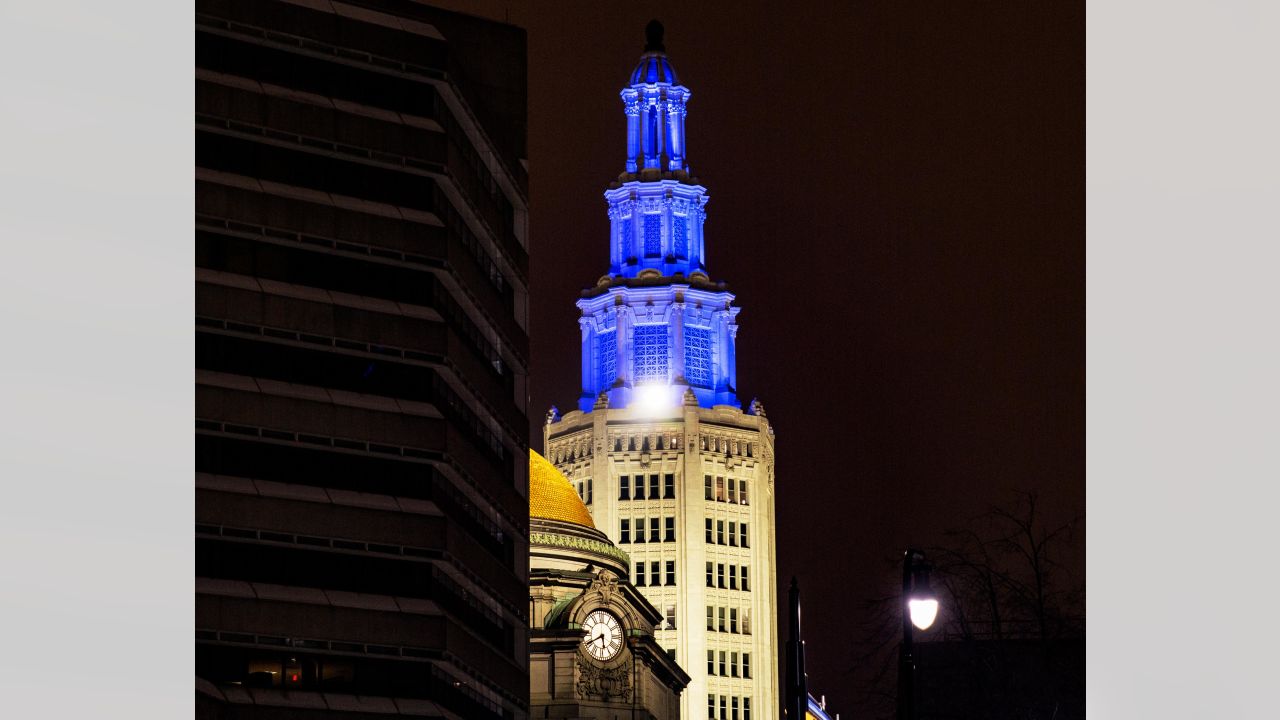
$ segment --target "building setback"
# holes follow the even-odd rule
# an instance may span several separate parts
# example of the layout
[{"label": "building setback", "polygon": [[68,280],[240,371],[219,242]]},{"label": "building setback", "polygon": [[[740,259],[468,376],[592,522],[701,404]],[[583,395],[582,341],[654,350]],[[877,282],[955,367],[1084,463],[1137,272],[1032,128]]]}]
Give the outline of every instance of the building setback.
[{"label": "building setback", "polygon": [[779,712],[774,524],[774,433],[758,401],[743,410],[737,396],[736,355],[737,313],[733,294],[707,274],[704,235],[706,190],[688,170],[684,120],[691,91],[681,84],[664,50],[661,24],[654,22],[647,28],[648,44],[621,95],[627,123],[625,169],[604,193],[610,221],[610,269],[579,299],[582,383],[578,409],[562,416],[553,408],[543,431],[546,456],[569,479],[590,511],[594,524],[631,557],[632,582],[665,617],[654,636],[692,678],[682,697],[682,716],[742,720],[773,720]]},{"label": "building setback", "polygon": [[527,281],[525,133],[526,39],[523,30],[411,3],[386,1],[198,0],[196,6],[196,420],[196,716],[203,718],[352,718],[395,713],[419,717],[522,720],[528,717]]}]

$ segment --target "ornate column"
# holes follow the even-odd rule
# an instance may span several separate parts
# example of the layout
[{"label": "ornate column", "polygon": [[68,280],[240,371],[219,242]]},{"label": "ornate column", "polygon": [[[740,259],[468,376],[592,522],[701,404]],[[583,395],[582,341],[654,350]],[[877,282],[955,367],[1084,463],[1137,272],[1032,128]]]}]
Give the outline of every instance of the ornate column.
[{"label": "ornate column", "polygon": [[668,318],[668,325],[672,328],[673,338],[672,344],[673,350],[672,375],[676,384],[687,384],[685,363],[684,334],[684,320],[683,316],[685,307],[683,300],[683,293],[676,291],[676,301],[672,303]]},{"label": "ornate column", "polygon": [[637,91],[631,89],[624,89],[621,94],[624,102],[624,110],[627,120],[627,148],[626,171],[632,173],[637,172],[638,168],[637,162],[640,149],[640,110]]}]

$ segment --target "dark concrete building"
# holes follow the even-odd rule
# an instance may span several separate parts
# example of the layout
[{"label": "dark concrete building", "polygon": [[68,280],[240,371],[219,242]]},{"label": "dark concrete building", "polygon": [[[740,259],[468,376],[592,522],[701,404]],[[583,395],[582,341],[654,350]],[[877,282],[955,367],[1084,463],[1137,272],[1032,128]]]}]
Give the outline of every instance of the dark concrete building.
[{"label": "dark concrete building", "polygon": [[395,714],[430,718],[528,718],[527,290],[526,41],[523,30],[402,0],[198,0],[196,4],[195,593],[196,715],[202,718],[362,718]]}]

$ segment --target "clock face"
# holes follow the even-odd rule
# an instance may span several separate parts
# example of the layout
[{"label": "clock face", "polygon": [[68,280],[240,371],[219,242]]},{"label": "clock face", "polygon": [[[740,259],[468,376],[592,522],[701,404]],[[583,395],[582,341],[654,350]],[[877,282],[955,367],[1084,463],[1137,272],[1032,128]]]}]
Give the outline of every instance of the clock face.
[{"label": "clock face", "polygon": [[623,632],[619,621],[611,614],[602,610],[595,610],[589,614],[583,624],[584,635],[583,642],[586,651],[595,659],[605,661],[612,659],[620,652],[623,640]]}]

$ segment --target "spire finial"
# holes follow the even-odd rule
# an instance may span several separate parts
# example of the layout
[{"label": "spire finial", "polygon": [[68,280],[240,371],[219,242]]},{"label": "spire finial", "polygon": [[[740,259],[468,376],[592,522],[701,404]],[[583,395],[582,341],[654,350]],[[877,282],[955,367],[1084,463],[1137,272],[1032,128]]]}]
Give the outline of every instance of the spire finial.
[{"label": "spire finial", "polygon": [[665,47],[663,43],[664,35],[664,27],[660,21],[653,19],[647,25],[645,29],[646,43],[644,50],[646,52],[665,52]]}]

